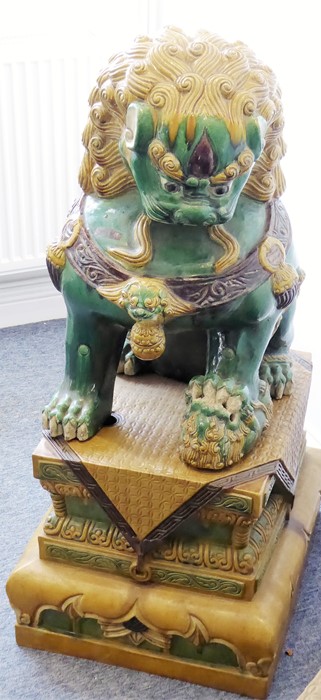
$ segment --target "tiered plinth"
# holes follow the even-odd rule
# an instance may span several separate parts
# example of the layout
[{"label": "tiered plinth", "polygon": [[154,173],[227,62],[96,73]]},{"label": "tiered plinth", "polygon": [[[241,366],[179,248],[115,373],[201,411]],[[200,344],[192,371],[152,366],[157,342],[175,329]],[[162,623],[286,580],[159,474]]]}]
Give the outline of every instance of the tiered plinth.
[{"label": "tiered plinth", "polygon": [[304,358],[295,364],[295,394],[276,403],[272,425],[256,450],[239,464],[223,472],[195,471],[181,463],[177,454],[180,420],[184,409],[182,385],[153,377],[117,380],[116,399],[117,422],[86,443],[43,439],[34,454],[34,473],[51,495],[53,505],[8,582],[8,596],[17,613],[17,640],[19,644],[120,665],[263,698],[272,679],[319,506],[321,482],[321,456],[317,450],[308,450],[301,466],[304,449],[303,423],[311,374]]}]

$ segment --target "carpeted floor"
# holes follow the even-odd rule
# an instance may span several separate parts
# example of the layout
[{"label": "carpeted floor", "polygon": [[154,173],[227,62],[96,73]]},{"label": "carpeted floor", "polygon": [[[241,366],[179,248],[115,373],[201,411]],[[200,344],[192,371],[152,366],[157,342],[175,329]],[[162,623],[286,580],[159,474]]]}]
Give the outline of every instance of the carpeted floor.
[{"label": "carpeted floor", "polygon": [[[0,658],[0,696],[4,700],[133,700],[137,698],[159,700],[174,697],[178,700],[237,700],[240,696],[93,662],[19,648],[15,645],[14,630],[14,616],[4,592],[5,581],[24,549],[26,544],[49,505],[49,496],[32,477],[31,454],[39,440],[41,431],[40,418],[41,408],[50,398],[62,377],[64,361],[64,320],[41,323],[0,330],[0,355],[1,359],[0,390],[0,451],[1,473],[0,500],[2,541],[1,564],[1,610],[0,637],[2,646]],[[269,698],[271,700],[296,700],[306,685],[321,667],[321,524],[319,520],[313,538],[298,600]],[[288,648],[294,650],[291,657],[284,652]]]}]

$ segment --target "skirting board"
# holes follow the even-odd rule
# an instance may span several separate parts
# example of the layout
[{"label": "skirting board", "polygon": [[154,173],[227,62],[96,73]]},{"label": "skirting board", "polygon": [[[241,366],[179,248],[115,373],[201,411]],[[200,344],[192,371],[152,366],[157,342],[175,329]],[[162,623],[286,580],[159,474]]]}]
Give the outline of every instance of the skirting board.
[{"label": "skirting board", "polygon": [[5,274],[0,276],[0,328],[8,327],[66,317],[66,309],[62,295],[55,289],[51,281],[46,267],[33,268]]}]

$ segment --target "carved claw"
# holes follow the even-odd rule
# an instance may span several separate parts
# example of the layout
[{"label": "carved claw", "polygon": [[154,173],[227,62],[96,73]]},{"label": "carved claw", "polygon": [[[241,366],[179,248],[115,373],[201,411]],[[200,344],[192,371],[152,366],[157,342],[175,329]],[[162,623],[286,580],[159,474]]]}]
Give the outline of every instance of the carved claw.
[{"label": "carved claw", "polygon": [[292,394],[293,384],[292,361],[288,356],[284,355],[265,355],[260,368],[260,378],[266,381],[270,388],[270,394],[272,398],[281,399],[284,395],[288,395]]},{"label": "carved claw", "polygon": [[49,428],[49,420],[47,415],[44,410],[42,414],[42,427],[44,430],[48,430]]},{"label": "carved claw", "polygon": [[77,432],[75,424],[71,421],[69,421],[64,424],[63,428],[63,432],[65,440],[69,441],[75,439],[77,435]]},{"label": "carved claw", "polygon": [[62,435],[63,431],[61,423],[58,422],[56,416],[54,416],[50,419],[49,424],[49,429],[52,436],[52,437],[56,437],[60,435]]},{"label": "carved claw", "polygon": [[90,438],[88,426],[84,423],[82,423],[78,429],[77,432],[77,436],[78,440],[83,441],[84,441]]}]

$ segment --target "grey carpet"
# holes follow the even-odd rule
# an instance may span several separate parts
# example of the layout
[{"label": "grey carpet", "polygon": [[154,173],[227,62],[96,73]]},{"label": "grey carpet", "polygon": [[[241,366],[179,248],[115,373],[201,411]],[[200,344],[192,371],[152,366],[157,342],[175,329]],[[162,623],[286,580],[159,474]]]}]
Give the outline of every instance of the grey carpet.
[{"label": "grey carpet", "polygon": [[[40,438],[40,412],[61,380],[64,362],[64,320],[42,323],[0,330],[0,425],[1,447],[0,455],[1,469],[0,504],[1,514],[1,605],[0,635],[2,648],[0,658],[0,695],[3,700],[104,700],[162,700],[166,698],[181,700],[237,700],[240,696],[177,681],[79,659],[30,650],[16,646],[14,635],[14,616],[4,592],[4,584],[49,504],[49,496],[32,476],[31,455]],[[299,596],[270,695],[270,700],[295,700],[307,684],[321,667],[321,574],[320,569],[321,525],[319,520],[312,542]],[[294,649],[292,657],[285,654],[286,648]]]}]

